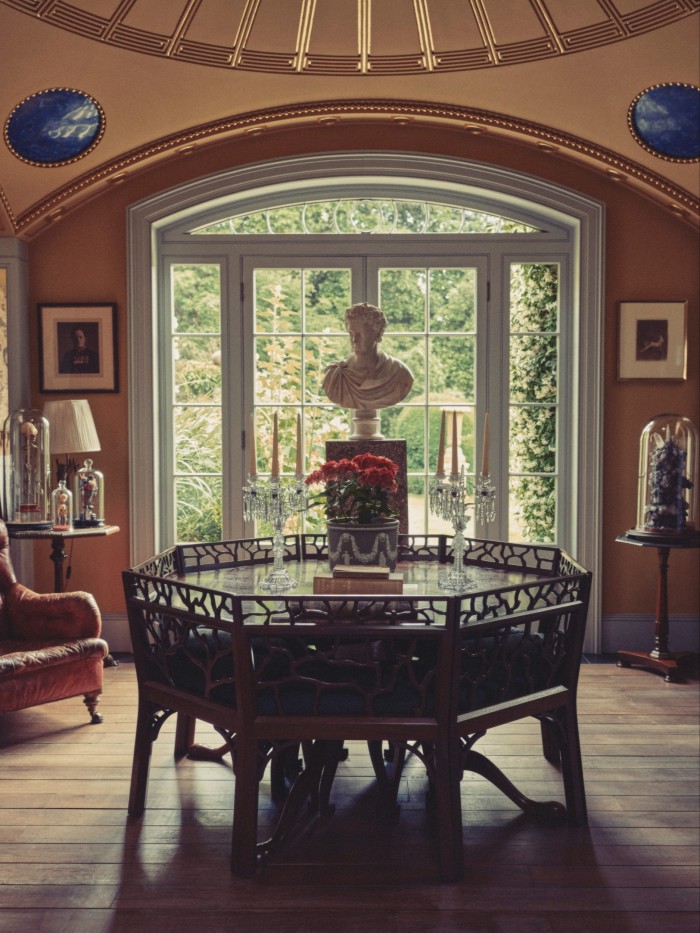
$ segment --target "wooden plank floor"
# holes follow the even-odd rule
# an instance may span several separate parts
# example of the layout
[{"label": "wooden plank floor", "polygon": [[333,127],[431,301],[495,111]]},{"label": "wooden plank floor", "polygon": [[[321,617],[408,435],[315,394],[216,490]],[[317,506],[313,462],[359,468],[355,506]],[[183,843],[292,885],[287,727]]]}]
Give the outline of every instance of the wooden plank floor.
[{"label": "wooden plank floor", "polygon": [[[366,747],[353,743],[334,784],[335,815],[329,822],[299,836],[252,881],[237,880],[229,871],[233,779],[229,763],[173,761],[173,722],[169,720],[155,746],[146,815],[136,822],[125,815],[137,697],[133,664],[122,661],[119,667],[105,669],[104,724],[92,727],[79,699],[0,716],[0,933],[102,933],[120,931],[171,933],[355,931],[477,933],[698,933],[699,839],[698,824],[698,681],[670,686],[653,673],[603,664],[583,666],[580,693],[582,743],[590,817],[587,830],[532,822],[480,778],[465,779],[462,785],[466,876],[462,884],[442,885],[437,880],[431,819],[424,806],[425,777],[417,762],[410,762],[401,784],[401,814],[393,822],[378,813]],[[529,794],[540,799],[563,799],[559,774],[541,756],[538,725],[533,720],[494,731],[479,745]],[[269,823],[273,809],[264,785],[262,823]],[[197,738],[219,745],[216,734],[201,726]]]}]

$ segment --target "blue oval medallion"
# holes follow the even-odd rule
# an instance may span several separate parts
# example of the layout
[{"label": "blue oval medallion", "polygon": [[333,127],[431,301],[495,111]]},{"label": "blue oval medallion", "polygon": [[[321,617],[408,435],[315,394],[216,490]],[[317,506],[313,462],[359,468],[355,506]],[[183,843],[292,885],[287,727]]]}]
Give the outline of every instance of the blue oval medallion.
[{"label": "blue oval medallion", "polygon": [[66,164],[84,156],[98,144],[103,134],[105,122],[103,109],[92,97],[78,90],[63,88],[54,88],[38,92],[25,99],[16,106],[6,122],[4,133],[6,143],[12,152],[20,159],[31,164],[45,166]]},{"label": "blue oval medallion", "polygon": [[631,131],[640,145],[654,154],[672,161],[697,161],[700,157],[700,88],[692,85],[668,83],[654,86],[640,93],[629,108],[628,121]]}]

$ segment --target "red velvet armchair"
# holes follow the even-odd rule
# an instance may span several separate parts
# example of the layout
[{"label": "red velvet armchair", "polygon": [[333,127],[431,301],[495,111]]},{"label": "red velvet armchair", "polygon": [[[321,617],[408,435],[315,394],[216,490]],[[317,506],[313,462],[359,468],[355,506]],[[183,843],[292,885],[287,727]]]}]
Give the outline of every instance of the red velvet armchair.
[{"label": "red velvet armchair", "polygon": [[82,694],[93,724],[103,721],[97,709],[103,683],[104,660],[109,651],[107,643],[101,637],[101,616],[93,596],[84,592],[41,594],[34,593],[17,581],[12,565],[6,525],[0,519],[0,713],[18,710]]}]

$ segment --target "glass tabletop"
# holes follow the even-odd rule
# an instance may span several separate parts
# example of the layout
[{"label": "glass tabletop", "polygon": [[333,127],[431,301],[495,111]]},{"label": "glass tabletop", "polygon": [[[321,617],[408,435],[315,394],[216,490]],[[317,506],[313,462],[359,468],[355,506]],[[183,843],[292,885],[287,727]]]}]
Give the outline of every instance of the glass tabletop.
[{"label": "glass tabletop", "polygon": [[[172,575],[172,578],[194,586],[242,596],[258,596],[269,600],[272,595],[261,587],[261,583],[270,572],[271,563],[260,563],[238,567],[229,567],[192,572],[182,575]],[[402,596],[429,596],[446,598],[458,594],[440,588],[439,581],[450,570],[452,565],[429,560],[399,562],[395,570],[404,577]],[[540,580],[543,575],[530,571],[497,569],[473,566],[467,569],[471,586],[470,593],[487,591]],[[297,586],[286,591],[275,593],[272,597],[294,597],[321,596],[314,593],[314,576],[330,573],[327,560],[306,560],[285,562],[285,568],[297,582]],[[352,590],[336,594],[322,594],[326,598],[335,598],[352,595]],[[377,596],[391,598],[392,594],[377,591]],[[374,595],[363,591],[357,595],[365,596]]]}]

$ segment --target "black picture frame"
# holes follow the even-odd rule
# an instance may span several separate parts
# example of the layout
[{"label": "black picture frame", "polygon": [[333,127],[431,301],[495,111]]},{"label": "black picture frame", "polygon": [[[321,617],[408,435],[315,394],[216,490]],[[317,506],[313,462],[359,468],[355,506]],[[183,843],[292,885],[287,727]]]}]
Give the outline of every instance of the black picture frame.
[{"label": "black picture frame", "polygon": [[687,318],[688,302],[683,300],[619,301],[618,332],[618,381],[647,380],[684,381],[686,377],[687,357]]},{"label": "black picture frame", "polygon": [[42,393],[114,393],[119,392],[117,342],[117,306],[113,303],[54,303],[38,305],[39,359],[40,389]]}]

